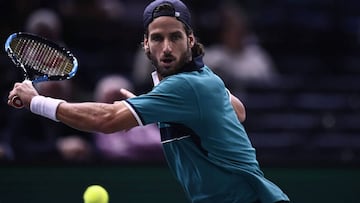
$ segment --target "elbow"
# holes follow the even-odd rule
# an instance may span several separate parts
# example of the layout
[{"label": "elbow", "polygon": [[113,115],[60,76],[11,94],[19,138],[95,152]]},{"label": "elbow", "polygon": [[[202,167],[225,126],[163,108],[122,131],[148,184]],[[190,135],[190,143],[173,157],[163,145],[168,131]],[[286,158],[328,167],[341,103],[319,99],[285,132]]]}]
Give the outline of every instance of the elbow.
[{"label": "elbow", "polygon": [[102,117],[97,119],[96,124],[96,131],[101,133],[108,134],[124,130],[128,130],[135,126],[135,125],[129,125],[127,119],[120,119],[116,118],[113,116],[104,116]]},{"label": "elbow", "polygon": [[240,122],[244,122],[246,118],[246,111],[244,105],[239,99],[232,95],[231,96],[231,102],[233,107]]},{"label": "elbow", "polygon": [[92,125],[93,131],[102,133],[107,134],[113,133],[119,131],[131,129],[133,127],[137,126],[137,121],[131,112],[131,111],[126,108],[121,108],[121,106],[117,106],[109,105],[108,108],[112,108],[109,110],[100,112],[100,113],[93,114],[90,123],[94,124]]},{"label": "elbow", "polygon": [[116,132],[117,130],[112,127],[111,122],[110,122],[106,120],[98,120],[96,127],[97,125],[97,127],[95,131],[98,132],[105,134],[108,134]]},{"label": "elbow", "polygon": [[246,111],[244,106],[242,102],[240,102],[237,115],[238,115],[238,118],[240,122],[244,122],[246,118]]},{"label": "elbow", "polygon": [[106,128],[100,128],[95,131],[103,134],[110,134],[116,132],[111,130],[110,130]]},{"label": "elbow", "polygon": [[244,111],[238,114],[238,118],[241,123],[245,121],[246,119],[246,114],[245,109]]},{"label": "elbow", "polygon": [[[100,133],[109,134],[117,131],[114,129],[112,120],[105,115],[94,115],[90,117],[89,117],[86,125],[89,126],[91,126],[90,129],[91,132],[96,132]],[[90,122],[90,125],[89,124]]]}]

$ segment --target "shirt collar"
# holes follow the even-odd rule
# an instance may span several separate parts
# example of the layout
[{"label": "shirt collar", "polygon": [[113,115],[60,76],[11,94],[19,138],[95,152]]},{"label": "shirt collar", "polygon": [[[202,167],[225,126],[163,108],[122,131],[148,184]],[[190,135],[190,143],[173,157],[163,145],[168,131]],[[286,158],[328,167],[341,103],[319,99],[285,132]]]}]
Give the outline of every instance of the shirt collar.
[{"label": "shirt collar", "polygon": [[[196,56],[198,57],[194,57],[193,60],[186,64],[184,66],[180,72],[179,73],[183,72],[200,71],[200,70],[204,65],[203,60],[203,56]],[[154,86],[156,86],[160,82],[156,71],[155,71],[151,73]]]},{"label": "shirt collar", "polygon": [[203,56],[196,56],[198,57],[193,57],[193,60],[186,64],[184,66],[181,72],[185,72],[198,71],[204,66],[203,60]]}]

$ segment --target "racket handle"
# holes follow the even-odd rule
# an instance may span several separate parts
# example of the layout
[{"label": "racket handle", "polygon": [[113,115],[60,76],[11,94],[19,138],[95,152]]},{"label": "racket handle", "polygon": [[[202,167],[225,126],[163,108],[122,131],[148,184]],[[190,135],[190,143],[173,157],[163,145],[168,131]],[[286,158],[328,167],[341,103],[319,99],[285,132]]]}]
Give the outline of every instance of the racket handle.
[{"label": "racket handle", "polygon": [[11,104],[12,102],[12,104],[15,108],[19,108],[19,109],[24,107],[23,103],[18,96],[14,96],[12,99]]}]

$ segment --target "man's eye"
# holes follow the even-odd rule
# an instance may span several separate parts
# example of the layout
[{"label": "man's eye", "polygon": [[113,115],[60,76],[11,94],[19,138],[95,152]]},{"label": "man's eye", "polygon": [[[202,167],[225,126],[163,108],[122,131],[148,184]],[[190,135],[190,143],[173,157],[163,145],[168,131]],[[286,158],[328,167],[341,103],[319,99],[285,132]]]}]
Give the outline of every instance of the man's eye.
[{"label": "man's eye", "polygon": [[159,36],[153,36],[152,39],[152,41],[157,41],[158,42],[162,40],[163,39]]},{"label": "man's eye", "polygon": [[174,35],[171,37],[172,41],[175,41],[181,39],[181,36],[179,35]]}]

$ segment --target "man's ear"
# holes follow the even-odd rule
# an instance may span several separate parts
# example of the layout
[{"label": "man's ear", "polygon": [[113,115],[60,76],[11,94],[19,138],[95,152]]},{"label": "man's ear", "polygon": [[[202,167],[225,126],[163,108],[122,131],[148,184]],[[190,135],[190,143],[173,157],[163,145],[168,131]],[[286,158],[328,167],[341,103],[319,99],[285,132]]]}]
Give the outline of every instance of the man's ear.
[{"label": "man's ear", "polygon": [[148,51],[149,49],[149,43],[148,39],[144,36],[143,47],[145,51]]},{"label": "man's ear", "polygon": [[196,40],[194,34],[190,34],[188,37],[190,46],[192,48],[195,44]]}]

